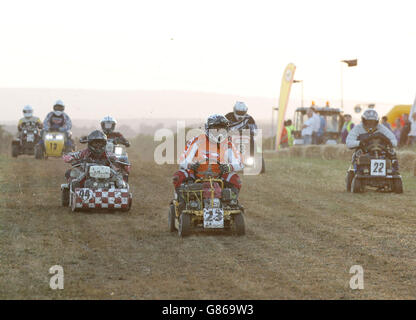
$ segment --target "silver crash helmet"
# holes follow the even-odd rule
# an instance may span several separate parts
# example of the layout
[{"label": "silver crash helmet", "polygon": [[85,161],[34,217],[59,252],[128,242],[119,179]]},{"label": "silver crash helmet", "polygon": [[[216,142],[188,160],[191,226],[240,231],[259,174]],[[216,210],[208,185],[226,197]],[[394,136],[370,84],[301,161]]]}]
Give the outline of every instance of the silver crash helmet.
[{"label": "silver crash helmet", "polygon": [[379,118],[378,114],[375,110],[371,109],[368,109],[363,113],[361,118],[364,129],[369,133],[372,133],[376,131],[379,122]]}]

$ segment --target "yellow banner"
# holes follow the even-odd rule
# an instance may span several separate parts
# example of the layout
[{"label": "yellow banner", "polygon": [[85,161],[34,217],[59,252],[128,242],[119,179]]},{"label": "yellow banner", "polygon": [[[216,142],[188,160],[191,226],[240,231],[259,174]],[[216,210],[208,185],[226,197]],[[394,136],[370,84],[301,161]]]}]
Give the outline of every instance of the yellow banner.
[{"label": "yellow banner", "polygon": [[275,149],[277,151],[280,144],[284,123],[286,110],[288,104],[291,86],[293,82],[295,70],[296,70],[296,66],[292,63],[287,65],[283,74],[281,85],[279,101],[277,126],[276,143]]}]

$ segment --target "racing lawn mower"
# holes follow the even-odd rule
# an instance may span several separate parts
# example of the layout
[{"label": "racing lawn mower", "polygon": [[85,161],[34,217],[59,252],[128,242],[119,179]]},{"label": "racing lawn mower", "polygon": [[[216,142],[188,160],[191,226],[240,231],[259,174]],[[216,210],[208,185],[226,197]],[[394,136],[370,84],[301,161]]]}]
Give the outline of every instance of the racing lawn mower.
[{"label": "racing lawn mower", "polygon": [[18,139],[17,138],[12,141],[12,157],[16,158],[20,155],[35,155],[35,146],[41,140],[39,129],[34,125],[29,124],[29,125],[23,127]]},{"label": "racing lawn mower", "polygon": [[[35,147],[35,159],[48,159],[49,157],[60,158],[64,153],[74,151],[76,150],[74,148],[66,147],[67,138],[66,133],[58,131],[50,131],[44,133],[43,139],[44,141],[43,145],[37,144]],[[71,139],[71,133],[69,133],[69,139]]]},{"label": "racing lawn mower", "polygon": [[364,192],[366,186],[377,188],[378,191],[403,193],[402,178],[398,171],[398,162],[396,154],[392,147],[390,140],[381,133],[365,134],[360,136],[358,140],[362,141],[362,146],[354,152],[352,163],[347,172],[346,181],[346,188],[347,192],[359,193]]},{"label": "racing lawn mower", "polygon": [[122,174],[108,166],[95,163],[90,163],[82,162],[73,165],[71,172],[71,179],[69,183],[61,185],[62,197],[62,206],[66,207],[70,207],[73,212],[85,210],[88,211],[94,210],[125,211],[130,211],[132,204],[132,194],[127,183],[123,179]]},{"label": "racing lawn mower", "polygon": [[244,209],[239,203],[236,195],[231,188],[224,188],[224,182],[220,177],[219,164],[201,164],[195,175],[198,178],[193,182],[182,184],[177,193],[175,191],[175,199],[171,202],[168,215],[168,224],[170,232],[178,231],[180,237],[188,236],[193,230],[234,230],[236,234],[240,236],[245,234]]}]

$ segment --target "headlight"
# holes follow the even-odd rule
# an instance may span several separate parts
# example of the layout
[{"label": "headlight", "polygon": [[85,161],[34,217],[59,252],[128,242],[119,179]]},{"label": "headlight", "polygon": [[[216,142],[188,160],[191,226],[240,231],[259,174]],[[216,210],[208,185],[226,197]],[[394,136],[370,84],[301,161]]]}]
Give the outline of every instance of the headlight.
[{"label": "headlight", "polygon": [[50,140],[54,139],[53,135],[51,134],[46,134],[45,137],[45,139]]},{"label": "headlight", "polygon": [[195,201],[191,201],[190,200],[189,205],[192,209],[194,209],[198,210],[199,208],[199,202]]},{"label": "headlight", "polygon": [[64,140],[64,136],[62,135],[56,135],[56,140]]},{"label": "headlight", "polygon": [[254,164],[254,158],[253,157],[249,157],[246,161],[246,165],[251,166],[255,165]]},{"label": "headlight", "polygon": [[115,151],[114,153],[117,155],[122,155],[123,153],[123,148],[121,147],[117,147],[116,146]]},{"label": "headlight", "polygon": [[26,134],[27,134],[27,130],[24,130],[23,133]]}]

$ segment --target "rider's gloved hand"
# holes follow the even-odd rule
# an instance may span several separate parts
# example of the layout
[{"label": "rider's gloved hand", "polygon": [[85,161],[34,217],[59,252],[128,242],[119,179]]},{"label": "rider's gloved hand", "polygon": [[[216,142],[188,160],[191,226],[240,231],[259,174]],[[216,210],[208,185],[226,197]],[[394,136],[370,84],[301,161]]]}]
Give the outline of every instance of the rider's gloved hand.
[{"label": "rider's gloved hand", "polygon": [[233,170],[233,168],[231,164],[220,164],[219,166],[221,173],[221,175],[229,173]]},{"label": "rider's gloved hand", "polygon": [[189,169],[194,171],[195,172],[197,171],[200,165],[200,163],[193,163],[189,165]]}]

